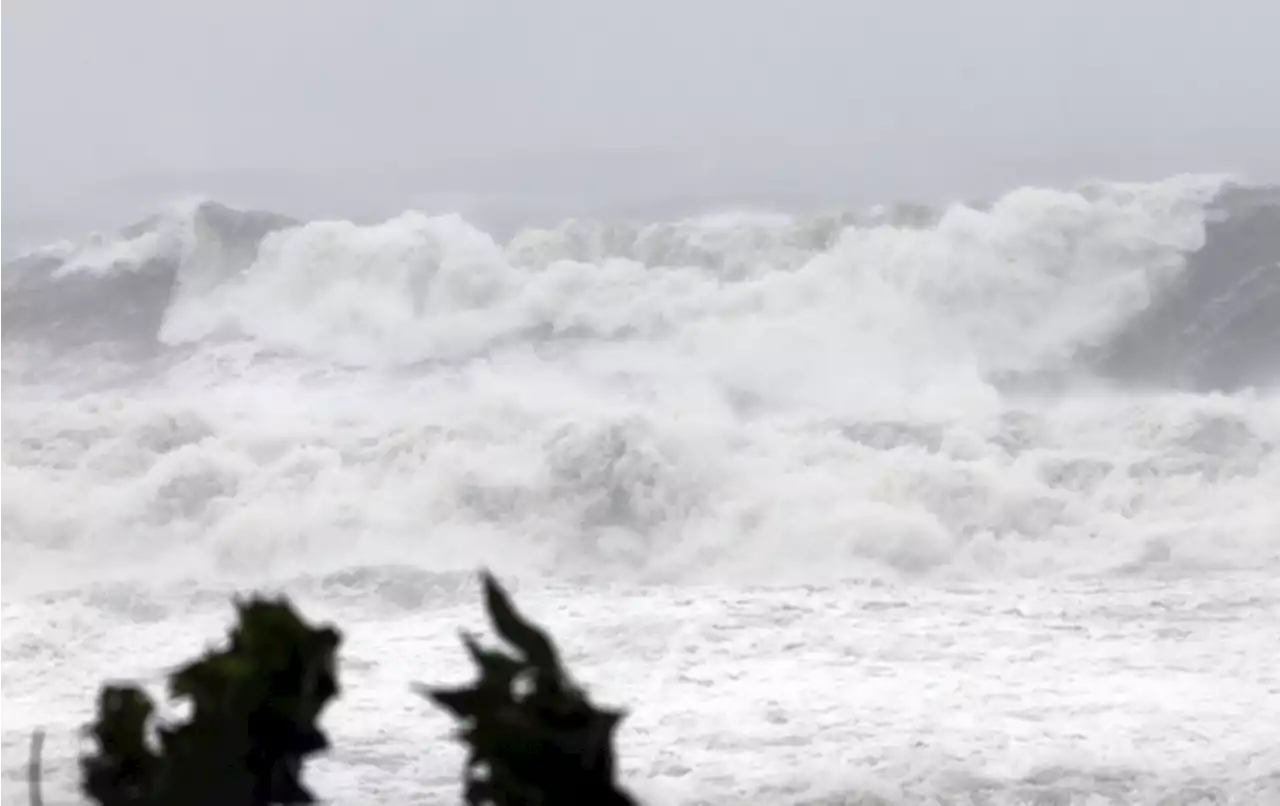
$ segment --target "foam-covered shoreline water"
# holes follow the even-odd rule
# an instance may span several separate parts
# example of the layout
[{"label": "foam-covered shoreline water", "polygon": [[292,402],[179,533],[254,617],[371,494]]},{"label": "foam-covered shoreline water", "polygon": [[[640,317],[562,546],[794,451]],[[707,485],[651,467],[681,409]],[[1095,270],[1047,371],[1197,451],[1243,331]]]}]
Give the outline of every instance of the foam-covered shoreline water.
[{"label": "foam-covered shoreline water", "polygon": [[[353,754],[327,768],[345,796],[369,790],[368,760],[418,752],[380,737],[376,713],[422,673],[376,647],[451,641],[453,613],[475,598],[440,591],[482,562],[514,580],[580,637],[594,680],[656,676],[670,712],[647,714],[623,743],[631,777],[668,802],[808,802],[840,792],[877,793],[891,804],[987,794],[991,803],[1111,801],[1191,804],[1200,789],[1244,805],[1276,790],[1280,764],[1265,736],[1280,710],[1280,682],[1261,658],[1280,655],[1280,637],[1262,627],[1280,602],[1280,397],[1280,205],[1275,191],[1185,176],[1160,183],[1017,190],[985,204],[934,209],[911,205],[816,217],[741,212],[652,224],[570,221],[500,243],[460,218],[407,213],[382,223],[306,222],[204,202],[184,204],[116,235],[48,248],[4,264],[5,769],[19,762],[26,729],[47,718],[66,725],[86,716],[85,683],[53,684],[59,667],[87,676],[133,636],[210,635],[229,589],[280,585],[359,628],[359,685],[374,688],[344,715]],[[797,671],[786,703],[729,683],[715,713],[705,712],[703,679],[740,665],[769,680],[785,643],[823,657]],[[963,688],[926,697],[902,730],[864,698],[829,694],[887,677],[895,699],[931,683],[925,669],[955,668]],[[609,658],[632,651],[595,635],[675,630],[687,618],[698,626],[674,660],[680,675]],[[773,728],[707,739],[732,699]],[[1122,726],[1123,745],[1082,729],[1087,711]],[[424,803],[451,802],[447,770],[434,767]],[[1155,691],[1176,678],[1165,715],[1159,699],[1127,700],[1145,679]],[[826,776],[783,748],[802,740],[817,748]],[[691,771],[658,756],[662,745],[696,760]],[[1091,688],[1110,675],[1127,681],[1129,694]],[[448,729],[427,719],[418,749]],[[386,792],[416,792],[408,770]],[[656,623],[635,627],[635,596]],[[170,657],[136,660],[150,676]],[[902,619],[856,604],[869,596]],[[1214,700],[1226,684],[1240,697]]]}]

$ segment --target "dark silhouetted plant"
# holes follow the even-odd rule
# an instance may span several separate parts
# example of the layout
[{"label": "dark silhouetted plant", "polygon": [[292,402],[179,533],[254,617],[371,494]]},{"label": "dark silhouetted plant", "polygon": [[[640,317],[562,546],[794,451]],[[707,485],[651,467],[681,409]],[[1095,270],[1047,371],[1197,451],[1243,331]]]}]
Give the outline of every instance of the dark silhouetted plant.
[{"label": "dark silhouetted plant", "polygon": [[[329,746],[315,721],[338,692],[335,664],[341,634],[331,626],[310,627],[285,599],[254,599],[236,602],[238,618],[225,649],[213,650],[169,675],[169,696],[188,702],[192,711],[185,723],[155,727],[155,705],[143,690],[133,685],[107,685],[100,691],[96,721],[89,727],[97,752],[81,758],[81,791],[99,806],[265,806],[316,802],[302,781],[303,760]],[[486,649],[465,632],[462,641],[478,668],[480,678],[467,688],[417,688],[463,723],[459,737],[470,751],[463,778],[466,801],[471,806],[635,806],[635,801],[616,784],[613,736],[624,712],[596,708],[569,677],[548,634],[520,616],[500,584],[486,571],[481,575],[487,611],[496,631],[516,652]],[[33,740],[31,779],[33,801],[38,799],[38,738]]]},{"label": "dark silhouetted plant", "polygon": [[334,661],[341,634],[331,626],[312,627],[303,621],[286,599],[236,601],[238,618],[225,649],[211,651],[169,676],[170,696],[188,701],[192,715],[182,724],[158,727],[155,742],[148,736],[156,707],[142,690],[132,685],[107,685],[100,693],[96,720],[88,730],[96,741],[96,752],[81,758],[82,791],[100,806],[261,806],[309,803],[316,801],[301,780],[304,759],[329,747],[327,738],[315,723],[323,709],[339,693]]},{"label": "dark silhouetted plant", "polygon": [[461,721],[460,739],[470,750],[464,780],[465,801],[471,806],[630,806],[636,802],[615,783],[614,731],[624,716],[623,711],[601,710],[592,705],[584,692],[573,684],[561,664],[554,644],[542,630],[521,617],[498,582],[486,571],[482,575],[486,607],[496,632],[517,650],[517,654],[483,648],[465,631],[461,640],[478,667],[479,679],[466,688],[417,688]]}]

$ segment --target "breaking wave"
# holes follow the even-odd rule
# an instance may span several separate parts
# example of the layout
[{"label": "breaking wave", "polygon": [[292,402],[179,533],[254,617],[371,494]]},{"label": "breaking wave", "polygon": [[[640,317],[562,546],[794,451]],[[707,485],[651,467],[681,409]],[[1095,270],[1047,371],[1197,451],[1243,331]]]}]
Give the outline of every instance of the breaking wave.
[{"label": "breaking wave", "polygon": [[674,345],[715,357],[713,371],[732,373],[761,352],[837,353],[846,373],[913,383],[959,373],[990,382],[1088,375],[1156,387],[1228,390],[1273,383],[1280,366],[1280,189],[1238,186],[1213,177],[1180,177],[1154,184],[1096,184],[1067,191],[1021,188],[989,203],[932,208],[910,205],[802,218],[782,214],[729,213],[651,224],[569,220],[552,229],[524,230],[504,245],[460,218],[408,212],[381,223],[300,220],[203,201],[185,203],[123,231],[38,250],[4,265],[3,325],[5,345],[38,344],[56,352],[92,346],[154,356],[186,346],[248,339],[262,349],[357,367],[391,367],[472,359],[515,344],[546,350],[586,340]]},{"label": "breaking wave", "polygon": [[[1066,191],[1024,187],[984,204],[904,205],[809,217],[738,211],[662,223],[571,221],[499,241],[460,218],[408,212],[385,222],[305,221],[203,201],[184,203],[122,232],[45,248],[4,265],[5,551],[64,580],[72,557],[91,565],[179,552],[205,577],[214,566],[234,575],[296,566],[307,575],[404,564],[431,525],[428,565],[437,571],[503,561],[562,574],[623,567],[675,578],[722,573],[751,577],[857,575],[867,568],[1021,570],[1266,567],[1279,561],[1280,411],[1272,388],[1280,358],[1280,192],[1200,176],[1147,184],[1095,184]],[[132,550],[104,555],[125,534]]]}]

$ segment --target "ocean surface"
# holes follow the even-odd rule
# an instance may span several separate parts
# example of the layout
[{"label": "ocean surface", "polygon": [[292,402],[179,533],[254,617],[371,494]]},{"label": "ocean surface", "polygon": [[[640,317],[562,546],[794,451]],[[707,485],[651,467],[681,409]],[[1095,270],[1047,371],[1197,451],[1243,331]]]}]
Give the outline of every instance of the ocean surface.
[{"label": "ocean surface", "polygon": [[45,803],[74,803],[75,761],[98,686],[107,676],[139,678],[158,692],[166,669],[222,636],[234,591],[286,590],[310,616],[344,628],[343,697],[324,719],[336,748],[313,766],[313,787],[333,804],[458,804],[462,762],[449,719],[410,692],[412,682],[461,682],[470,674],[456,631],[484,627],[475,570],[486,565],[510,584],[519,607],[552,630],[577,676],[599,702],[630,709],[617,740],[624,782],[647,804],[946,804],[1054,806],[1280,805],[1280,191],[1209,176],[1176,176],[1160,182],[1019,188],[977,203],[901,204],[801,216],[753,208],[656,222],[573,220],[500,238],[461,217],[408,212],[381,222],[305,221],[202,199],[179,202],[124,230],[96,233],[8,258],[3,267],[3,802],[21,803],[29,732],[47,730]]}]

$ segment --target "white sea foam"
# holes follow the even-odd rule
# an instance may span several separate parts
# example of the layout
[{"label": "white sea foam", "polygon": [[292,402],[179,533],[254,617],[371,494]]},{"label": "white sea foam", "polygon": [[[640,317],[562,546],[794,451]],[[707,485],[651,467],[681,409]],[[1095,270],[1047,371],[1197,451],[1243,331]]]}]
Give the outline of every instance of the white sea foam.
[{"label": "white sea foam", "polygon": [[[280,585],[353,627],[353,693],[335,715],[338,751],[321,773],[343,797],[451,803],[456,758],[407,764],[448,728],[440,718],[405,714],[390,737],[382,727],[412,678],[459,672],[451,626],[478,603],[456,576],[486,563],[511,580],[584,660],[587,681],[639,710],[620,739],[628,779],[654,803],[778,803],[877,795],[888,802],[1122,803],[1259,803],[1276,796],[1280,761],[1266,732],[1280,714],[1275,618],[1280,612],[1280,399],[1265,387],[1219,392],[1117,385],[1081,363],[1183,283],[1220,181],[1183,177],[1159,184],[1017,190],[987,205],[813,217],[741,212],[655,225],[573,221],[500,244],[462,219],[409,212],[381,223],[260,221],[196,206],[121,240],[43,254],[62,278],[5,291],[4,480],[5,766],[16,764],[35,721],[64,729],[85,718],[100,671],[130,647],[124,670],[150,677],[217,630],[227,590]],[[152,354],[98,363],[92,384],[67,373],[84,354],[36,343],[53,327],[24,307],[62,293],[96,343],[138,333],[137,318],[155,322]],[[113,314],[111,276],[143,270],[165,285],[156,308]],[[54,770],[69,775],[70,742],[54,739]],[[1012,386],[1009,377],[1058,379]]]}]

